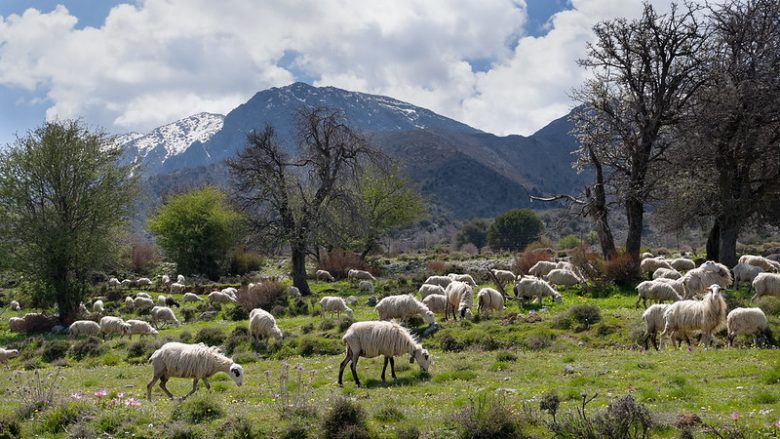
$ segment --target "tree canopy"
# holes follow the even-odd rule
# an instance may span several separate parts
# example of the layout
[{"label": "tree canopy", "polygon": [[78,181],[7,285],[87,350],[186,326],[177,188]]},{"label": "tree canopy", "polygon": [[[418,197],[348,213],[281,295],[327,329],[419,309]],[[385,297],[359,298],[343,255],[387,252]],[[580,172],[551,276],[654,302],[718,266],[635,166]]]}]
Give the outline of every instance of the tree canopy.
[{"label": "tree canopy", "polygon": [[497,249],[515,251],[521,251],[529,244],[539,239],[544,228],[544,224],[533,211],[526,209],[513,209],[502,214],[496,217],[494,222],[489,226],[487,237],[490,247]]}]

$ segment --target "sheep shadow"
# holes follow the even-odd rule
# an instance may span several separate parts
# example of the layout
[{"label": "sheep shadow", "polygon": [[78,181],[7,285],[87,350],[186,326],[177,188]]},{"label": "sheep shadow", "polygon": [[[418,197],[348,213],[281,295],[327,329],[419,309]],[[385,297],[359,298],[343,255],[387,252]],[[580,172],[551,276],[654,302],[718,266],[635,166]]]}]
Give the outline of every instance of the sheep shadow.
[{"label": "sheep shadow", "polygon": [[412,386],[424,381],[431,379],[426,376],[415,375],[413,376],[398,377],[396,380],[391,378],[384,382],[379,379],[366,379],[362,386],[368,389],[377,388],[382,388],[399,387]]}]

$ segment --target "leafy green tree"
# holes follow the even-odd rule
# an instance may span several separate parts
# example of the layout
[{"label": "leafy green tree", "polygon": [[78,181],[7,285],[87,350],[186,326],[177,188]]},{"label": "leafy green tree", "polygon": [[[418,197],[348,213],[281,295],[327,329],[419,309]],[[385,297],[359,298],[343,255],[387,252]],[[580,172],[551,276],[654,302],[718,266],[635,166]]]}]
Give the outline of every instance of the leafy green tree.
[{"label": "leafy green tree", "polygon": [[557,247],[564,250],[567,249],[571,249],[577,247],[581,242],[579,237],[573,234],[569,234],[564,236],[559,239],[557,243]]},{"label": "leafy green tree", "polygon": [[122,151],[113,145],[105,134],[91,131],[78,120],[48,122],[17,140],[0,155],[0,236],[9,264],[35,283],[35,300],[45,306],[56,302],[62,322],[71,320],[89,289],[89,275],[92,271],[107,268],[116,261],[119,254],[117,243],[121,241],[137,190],[136,179],[131,177],[131,167],[117,165]]},{"label": "leafy green tree", "polygon": [[223,193],[213,186],[208,186],[201,189],[172,197],[148,222],[148,228],[167,256],[177,264],[179,271],[191,274],[202,274],[214,279],[222,273],[230,251],[236,243],[239,236],[241,217],[237,212],[231,209]]},{"label": "leafy green tree", "polygon": [[487,238],[490,246],[495,249],[500,249],[514,251],[522,250],[529,244],[539,239],[544,227],[543,223],[534,212],[528,209],[513,209],[498,216],[488,230]]},{"label": "leafy green tree", "polygon": [[468,243],[473,244],[477,249],[479,253],[487,243],[487,237],[489,225],[487,221],[480,219],[473,220],[466,223],[456,237],[456,243],[458,247],[460,247]]}]

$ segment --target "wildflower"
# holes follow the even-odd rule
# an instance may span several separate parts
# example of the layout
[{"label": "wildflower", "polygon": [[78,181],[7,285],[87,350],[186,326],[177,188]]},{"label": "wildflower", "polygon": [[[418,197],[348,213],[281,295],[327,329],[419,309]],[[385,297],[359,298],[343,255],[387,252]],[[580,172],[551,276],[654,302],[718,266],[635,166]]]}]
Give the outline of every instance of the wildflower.
[{"label": "wildflower", "polygon": [[692,352],[692,349],[690,345],[689,345],[687,349],[687,350],[689,353]]},{"label": "wildflower", "polygon": [[733,411],[731,415],[731,419],[735,422],[739,421],[740,415],[738,411]]},{"label": "wildflower", "polygon": [[71,398],[78,400],[82,399],[82,395],[79,393],[75,393],[70,395]]},{"label": "wildflower", "polygon": [[100,398],[107,395],[107,391],[105,390],[100,390],[98,391],[97,391],[93,394],[97,397]]},{"label": "wildflower", "polygon": [[141,405],[141,401],[138,400],[134,398],[129,398],[123,403],[127,406],[135,407]]},{"label": "wildflower", "polygon": [[775,424],[776,429],[777,428],[780,428],[780,418]]},{"label": "wildflower", "polygon": [[118,392],[117,394],[117,398],[121,399],[122,398],[124,397],[124,393],[122,392]]}]

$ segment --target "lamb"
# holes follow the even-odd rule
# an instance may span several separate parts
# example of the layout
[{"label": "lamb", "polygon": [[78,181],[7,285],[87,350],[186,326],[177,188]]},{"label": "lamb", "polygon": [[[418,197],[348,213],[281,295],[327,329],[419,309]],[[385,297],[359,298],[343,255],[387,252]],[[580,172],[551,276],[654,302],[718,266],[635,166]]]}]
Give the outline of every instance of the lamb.
[{"label": "lamb", "polygon": [[752,283],[752,286],[756,293],[751,297],[751,302],[754,302],[762,296],[767,295],[776,296],[780,296],[780,274],[770,273],[761,273],[756,276]]},{"label": "lamb", "polygon": [[259,340],[260,338],[272,336],[277,340],[281,340],[283,336],[282,332],[277,325],[274,317],[266,311],[260,308],[255,308],[250,312],[249,319],[249,330],[252,337]]},{"label": "lamb", "polygon": [[491,288],[483,288],[477,293],[478,307],[478,313],[481,313],[482,309],[500,311],[504,310],[504,298],[502,294],[496,290]]},{"label": "lamb", "polygon": [[403,294],[402,295],[388,296],[379,301],[375,308],[379,315],[379,320],[402,319],[407,319],[414,316],[421,316],[429,326],[434,324],[434,313],[428,309],[428,307],[411,295]]},{"label": "lamb", "polygon": [[465,283],[473,287],[476,287],[476,283],[472,276],[468,274],[463,274],[451,273],[447,275],[454,281],[464,282]]},{"label": "lamb", "polygon": [[9,304],[9,308],[13,311],[20,311],[21,309],[19,302],[15,300],[12,300]]},{"label": "lamb", "polygon": [[720,293],[721,287],[712,284],[702,300],[683,300],[671,304],[664,314],[665,327],[661,337],[675,335],[677,339],[684,338],[689,346],[691,345],[689,336],[696,332],[701,332],[705,348],[710,346],[712,342],[712,333],[717,331],[726,324],[726,304]]},{"label": "lamb", "polygon": [[563,269],[553,269],[545,276],[546,280],[551,284],[555,285],[559,285],[567,287],[570,286],[583,284],[584,280],[575,272]]},{"label": "lamb", "polygon": [[335,279],[328,271],[320,269],[321,270],[317,270],[315,274],[315,278],[320,281],[326,281],[331,282],[335,281]]},{"label": "lamb", "polygon": [[681,271],[687,271],[695,268],[696,266],[694,261],[690,259],[686,258],[676,258],[670,261],[670,265],[676,270]]},{"label": "lamb", "polygon": [[169,291],[171,293],[181,293],[185,290],[185,285],[177,282],[175,283],[170,284]]},{"label": "lamb", "polygon": [[453,281],[445,290],[447,301],[445,308],[445,314],[444,319],[448,319],[448,311],[451,310],[454,319],[457,320],[457,316],[455,314],[456,307],[462,319],[465,318],[472,319],[472,314],[471,309],[473,305],[473,291],[470,285],[459,281]]},{"label": "lamb", "polygon": [[430,311],[435,313],[437,312],[444,313],[447,303],[447,299],[445,295],[436,294],[432,294],[423,298],[422,302],[428,307]]},{"label": "lamb", "polygon": [[[235,298],[227,294],[220,291],[214,291],[208,294],[208,301],[213,304],[227,304],[236,302]],[[255,284],[249,284],[249,289]]]},{"label": "lamb", "polygon": [[108,284],[109,288],[110,288],[114,289],[119,287],[122,285],[120,281],[117,278],[113,277],[109,279]]},{"label": "lamb", "polygon": [[659,268],[652,273],[652,279],[664,278],[671,279],[680,279],[683,275],[675,269]]},{"label": "lamb", "polygon": [[562,296],[552,288],[552,286],[544,280],[529,276],[523,276],[516,284],[514,290],[516,297],[524,299],[536,297],[541,306],[543,297],[550,297],[557,303],[562,303]]},{"label": "lamb", "polygon": [[147,286],[151,285],[151,280],[148,278],[140,278],[136,280],[135,284],[140,287]]},{"label": "lamb", "polygon": [[101,318],[99,323],[100,329],[104,337],[108,336],[110,338],[114,334],[124,335],[128,335],[131,329],[130,325],[123,321],[121,318],[112,316],[106,316]]},{"label": "lamb", "polygon": [[184,303],[193,302],[198,302],[203,301],[203,299],[193,293],[185,293],[182,300]]},{"label": "lamb", "polygon": [[132,335],[138,334],[142,338],[147,335],[151,335],[154,336],[158,335],[158,331],[152,327],[149,323],[141,320],[127,320],[126,323],[130,326],[130,330],[129,334],[132,339]]},{"label": "lamb", "polygon": [[661,256],[655,258],[651,258],[643,259],[640,263],[640,269],[642,273],[651,274],[660,268],[673,269],[670,263]]},{"label": "lamb", "polygon": [[696,295],[704,293],[709,287],[714,284],[726,289],[731,285],[733,281],[731,273],[729,269],[723,265],[712,261],[706,261],[699,267],[689,271],[681,278],[685,289],[684,299],[690,299]]},{"label": "lamb", "polygon": [[340,365],[338,381],[339,386],[343,386],[343,371],[349,362],[353,378],[357,386],[361,386],[356,370],[357,363],[360,357],[372,358],[382,355],[385,357],[381,380],[385,381],[385,374],[388,362],[391,367],[391,376],[395,379],[394,357],[405,354],[410,354],[412,364],[416,359],[422,372],[427,373],[429,362],[429,353],[406,329],[394,322],[378,321],[358,322],[351,325],[342,338],[346,346],[346,356]]},{"label": "lamb", "polygon": [[359,282],[359,291],[364,292],[368,292],[366,293],[373,294],[374,292],[374,287],[372,282],[367,280],[363,280]]},{"label": "lamb", "polygon": [[147,311],[154,307],[154,302],[150,298],[142,297],[136,297],[134,300],[134,308],[138,313],[142,313]]},{"label": "lamb", "polygon": [[443,295],[445,294],[445,289],[438,285],[427,284],[423,284],[419,290],[422,299],[423,299],[432,294],[436,294]]},{"label": "lamb", "polygon": [[504,285],[511,283],[515,281],[516,277],[513,272],[507,270],[503,270],[493,269],[491,271],[497,280],[499,282]]},{"label": "lamb", "polygon": [[0,348],[0,364],[1,364],[5,365],[8,370],[9,367],[7,363],[9,359],[17,357],[19,355],[19,351],[16,349],[8,349]]},{"label": "lamb", "polygon": [[19,333],[26,332],[26,322],[24,318],[16,317],[10,317],[8,323],[10,332]]},{"label": "lamb", "polygon": [[89,320],[81,320],[73,322],[69,327],[68,330],[69,335],[74,337],[85,336],[98,336],[101,332],[101,328],[99,324],[93,321]]},{"label": "lamb", "polygon": [[185,277],[183,275],[179,274],[177,277],[177,283],[181,284],[185,284]]},{"label": "lamb", "polygon": [[167,297],[164,295],[159,295],[157,301],[157,305],[162,306],[166,306],[166,301]]},{"label": "lamb", "polygon": [[[658,352],[659,348],[656,338],[657,333],[663,331],[665,326],[664,314],[670,305],[666,304],[653,304],[644,311],[642,315],[645,325],[645,331],[643,339],[644,347],[647,351],[648,347],[648,341],[652,341],[653,346]],[[663,337],[660,342],[663,343]]]},{"label": "lamb", "polygon": [[664,300],[677,301],[682,300],[682,298],[675,290],[672,285],[664,282],[644,281],[639,284],[636,288],[638,292],[637,300],[635,304],[635,308],[639,306],[641,300],[643,303],[643,307],[647,308],[647,300],[651,301],[655,300],[659,303],[666,301]]},{"label": "lamb", "polygon": [[104,312],[104,304],[102,300],[96,300],[93,304],[92,306],[93,312],[101,313]]},{"label": "lamb", "polygon": [[537,277],[541,277],[545,276],[552,270],[557,268],[557,263],[552,261],[546,261],[542,260],[544,261],[539,261],[530,268],[528,272],[529,274]]},{"label": "lamb", "polygon": [[362,270],[350,269],[348,272],[348,279],[352,282],[361,280],[365,280],[376,281],[375,277],[370,273]]},{"label": "lamb", "polygon": [[424,283],[428,285],[437,285],[443,287],[441,288],[445,288],[454,281],[448,276],[439,276],[435,275],[433,276],[429,276]]},{"label": "lamb", "polygon": [[324,318],[326,312],[336,312],[338,317],[340,317],[340,312],[344,312],[347,314],[348,318],[352,319],[353,313],[352,309],[349,308],[343,298],[334,296],[326,296],[320,299],[319,303],[321,307],[321,318]]},{"label": "lamb", "polygon": [[743,264],[752,265],[760,267],[766,272],[770,272],[775,273],[780,272],[780,263],[760,256],[748,255],[744,255],[739,258],[738,263]]},{"label": "lamb", "polygon": [[765,272],[761,267],[753,265],[739,263],[733,267],[732,271],[734,276],[735,284],[735,288],[739,288],[740,281],[747,281],[752,289],[752,282],[758,274]]},{"label": "lamb", "polygon": [[728,313],[727,320],[728,344],[731,347],[735,338],[740,335],[752,335],[754,345],[758,346],[758,335],[765,336],[768,342],[773,338],[769,327],[767,318],[763,311],[759,308],[736,308]]},{"label": "lamb", "polygon": [[242,385],[244,373],[242,367],[220,353],[216,347],[208,347],[203,344],[187,344],[175,342],[168,342],[152,354],[150,358],[153,368],[153,379],[147,386],[147,399],[152,400],[152,388],[159,379],[161,388],[171,399],[175,398],[165,386],[170,377],[193,378],[193,389],[181,399],[184,399],[193,394],[198,389],[198,380],[202,380],[206,388],[210,390],[208,378],[218,372],[226,372],[238,386]]},{"label": "lamb", "polygon": [[175,326],[179,326],[180,324],[174,313],[172,309],[171,309],[166,306],[156,306],[152,308],[151,313],[152,320],[155,322],[171,323]]},{"label": "lamb", "polygon": [[134,301],[132,297],[128,296],[125,299],[125,307],[129,310],[133,310],[134,308]]}]

